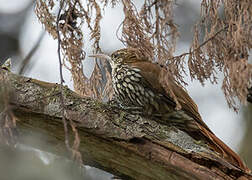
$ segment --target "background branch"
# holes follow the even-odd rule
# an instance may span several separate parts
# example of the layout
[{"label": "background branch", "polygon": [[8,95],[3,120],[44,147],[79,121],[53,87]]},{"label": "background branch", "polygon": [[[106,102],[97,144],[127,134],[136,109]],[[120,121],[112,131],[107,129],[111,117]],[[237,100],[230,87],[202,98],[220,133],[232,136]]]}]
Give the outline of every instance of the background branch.
[{"label": "background branch", "polygon": [[20,68],[18,72],[18,74],[23,75],[27,69],[27,65],[28,66],[32,59],[32,57],[38,49],[40,45],[40,44],[43,39],[45,35],[46,31],[45,31],[41,32],[41,33],[37,41],[30,51],[29,52],[22,61],[22,63]]}]

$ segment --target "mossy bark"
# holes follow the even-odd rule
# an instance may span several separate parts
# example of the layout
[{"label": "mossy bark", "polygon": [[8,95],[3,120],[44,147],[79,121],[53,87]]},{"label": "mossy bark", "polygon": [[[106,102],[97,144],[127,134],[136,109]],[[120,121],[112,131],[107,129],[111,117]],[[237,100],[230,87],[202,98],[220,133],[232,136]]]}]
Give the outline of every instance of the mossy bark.
[{"label": "mossy bark", "polygon": [[[90,98],[82,97],[65,87],[63,87],[65,108],[64,113],[67,121],[72,120],[78,130],[80,141],[79,151],[82,153],[82,159],[84,163],[107,171],[126,179],[155,179],[159,180],[178,179],[236,179],[240,177],[251,179],[251,176],[247,175],[221,158],[205,146],[198,144],[189,136],[185,133],[175,128],[166,126],[140,116],[131,114],[120,109],[114,104],[105,104]],[[62,121],[62,107],[60,97],[60,85],[41,81],[16,75],[3,69],[0,69],[0,86],[8,86],[10,91],[13,95],[10,100],[10,104],[14,113],[17,118],[18,141],[36,148],[53,153],[58,155],[71,157],[65,145],[65,134]],[[72,141],[74,136],[72,132],[69,132],[69,137]]]}]

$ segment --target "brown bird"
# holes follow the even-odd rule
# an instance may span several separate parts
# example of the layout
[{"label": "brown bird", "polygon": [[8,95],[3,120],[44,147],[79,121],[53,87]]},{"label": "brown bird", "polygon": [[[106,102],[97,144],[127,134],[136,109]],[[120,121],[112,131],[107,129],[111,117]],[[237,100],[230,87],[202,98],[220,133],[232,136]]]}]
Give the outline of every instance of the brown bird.
[{"label": "brown bird", "polygon": [[[161,73],[165,68],[150,61],[143,57],[139,57],[139,54],[137,50],[132,48],[126,48],[115,51],[111,56],[103,54],[98,54],[90,56],[108,60],[112,68],[112,81],[115,94],[120,103],[127,107],[140,108],[145,115],[153,117],[163,123],[174,126],[186,132],[195,139],[205,141],[213,150],[217,152],[230,163],[243,170],[248,172],[248,169],[239,156],[217,137],[214,134],[203,121],[198,111],[197,106],[185,90],[180,86],[171,78],[169,78],[169,91],[160,82]],[[176,107],[179,104],[181,107],[179,111]],[[174,92],[173,96],[169,92]],[[174,96],[176,97],[176,101],[174,100]]]}]

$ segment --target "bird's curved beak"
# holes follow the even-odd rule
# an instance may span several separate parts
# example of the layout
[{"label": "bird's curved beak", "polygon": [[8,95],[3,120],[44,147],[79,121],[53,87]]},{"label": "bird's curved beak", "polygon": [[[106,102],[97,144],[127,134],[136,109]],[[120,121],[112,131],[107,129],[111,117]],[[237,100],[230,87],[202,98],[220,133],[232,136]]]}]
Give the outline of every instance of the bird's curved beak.
[{"label": "bird's curved beak", "polygon": [[101,59],[105,59],[109,61],[110,63],[111,61],[111,57],[105,54],[92,54],[94,55],[89,55],[89,57],[100,58]]}]

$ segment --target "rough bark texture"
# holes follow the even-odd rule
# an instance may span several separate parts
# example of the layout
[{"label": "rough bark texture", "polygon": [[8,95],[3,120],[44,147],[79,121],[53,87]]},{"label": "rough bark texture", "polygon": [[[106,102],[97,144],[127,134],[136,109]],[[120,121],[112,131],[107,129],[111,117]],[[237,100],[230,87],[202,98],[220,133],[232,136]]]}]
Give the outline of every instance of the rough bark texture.
[{"label": "rough bark texture", "polygon": [[[213,152],[205,145],[201,145],[195,141],[185,133],[175,128],[159,124],[157,122],[143,118],[137,115],[133,115],[120,109],[114,104],[105,104],[90,98],[81,97],[64,86],[65,107],[66,105],[65,114],[67,120],[73,120],[77,128],[81,141],[79,149],[82,155],[84,163],[107,171],[126,179],[155,179],[159,180],[178,179],[215,179],[226,180],[239,178],[252,179],[250,175],[245,174],[235,167],[228,163]],[[56,84],[44,82],[37,80],[16,75],[3,69],[0,69],[0,88],[4,86],[9,86],[13,95],[10,103],[17,118],[18,142],[23,143],[45,151],[51,152],[58,155],[69,156],[65,143],[65,135],[62,120],[62,108],[59,93],[60,86]],[[70,139],[74,138],[70,132]],[[41,138],[44,143],[41,146],[41,142]]]}]

